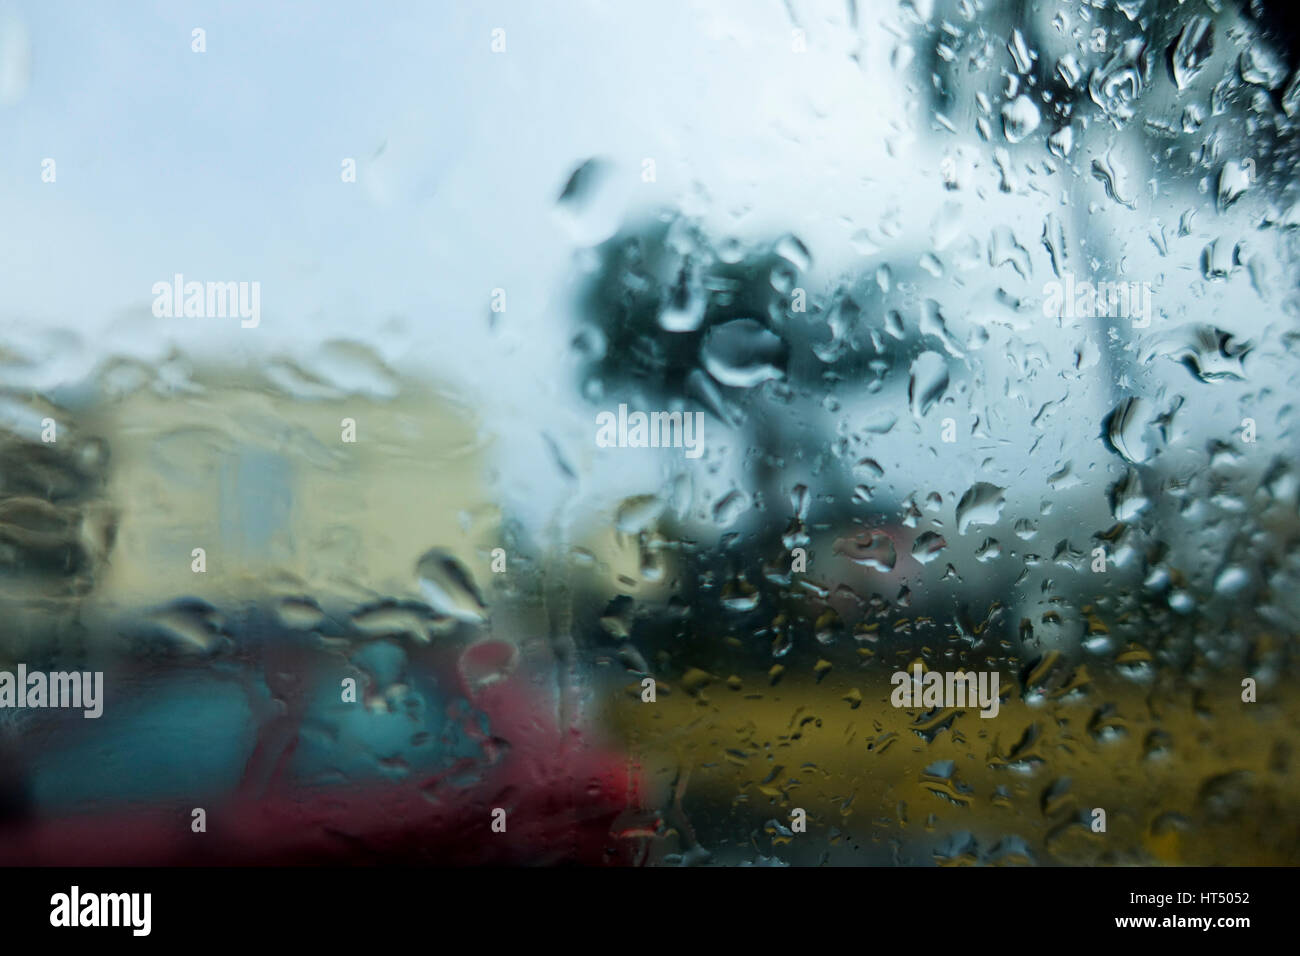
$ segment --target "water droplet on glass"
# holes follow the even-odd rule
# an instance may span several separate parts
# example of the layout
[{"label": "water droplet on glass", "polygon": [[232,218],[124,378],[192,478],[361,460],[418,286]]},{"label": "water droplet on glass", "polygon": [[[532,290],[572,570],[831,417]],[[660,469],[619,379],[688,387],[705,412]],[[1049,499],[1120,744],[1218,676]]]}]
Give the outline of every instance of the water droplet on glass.
[{"label": "water droplet on glass", "polygon": [[1231,162],[1224,164],[1221,170],[1218,183],[1217,198],[1217,208],[1221,213],[1227,209],[1248,190],[1251,184],[1251,175],[1249,167],[1245,163]]},{"label": "water droplet on glass", "polygon": [[282,598],[276,605],[276,616],[284,626],[292,629],[309,630],[318,626],[323,622],[325,615],[314,599],[306,596]]},{"label": "water droplet on glass", "polygon": [[426,600],[434,609],[457,620],[479,623],[487,619],[486,607],[470,573],[453,555],[443,549],[431,549],[420,558],[415,568],[420,589]]},{"label": "water droplet on glass", "polygon": [[1150,503],[1142,488],[1141,480],[1136,471],[1130,468],[1121,478],[1112,485],[1110,494],[1112,513],[1118,521],[1130,521],[1148,507]]},{"label": "water droplet on glass", "polygon": [[923,417],[929,410],[944,395],[949,383],[949,375],[946,361],[936,353],[927,351],[918,356],[912,364],[910,371],[908,395],[912,415],[917,418]]},{"label": "water droplet on glass", "polygon": [[1001,112],[1003,123],[1004,136],[1010,143],[1019,143],[1037,129],[1041,122],[1041,113],[1032,99],[1022,94],[1004,105]]},{"label": "water droplet on glass", "polygon": [[648,528],[657,519],[664,509],[664,501],[658,495],[639,495],[624,499],[616,509],[614,517],[615,527],[621,534],[636,535]]},{"label": "water droplet on glass", "polygon": [[1286,66],[1274,50],[1262,41],[1256,40],[1240,55],[1239,63],[1242,79],[1251,84],[1262,86],[1271,90],[1281,85],[1286,76]]},{"label": "water droplet on glass", "polygon": [[787,354],[786,346],[780,337],[753,319],[736,319],[710,329],[701,348],[704,367],[715,380],[724,385],[742,388],[751,388],[763,382],[783,378]]},{"label": "water droplet on glass", "polygon": [[1149,440],[1152,415],[1150,405],[1140,397],[1130,397],[1121,402],[1107,419],[1107,437],[1113,449],[1127,461],[1134,463],[1144,463],[1151,455],[1154,449],[1154,441]]},{"label": "water droplet on glass", "polygon": [[626,189],[611,162],[594,158],[581,163],[571,174],[562,190],[557,203],[558,217],[575,243],[588,246],[597,245],[613,236],[621,223],[626,203]]},{"label": "water droplet on glass", "polygon": [[688,260],[682,267],[675,283],[669,288],[658,318],[660,327],[669,332],[688,332],[697,330],[703,321],[708,306],[708,297],[698,272],[698,267]]},{"label": "water droplet on glass", "polygon": [[1213,23],[1208,16],[1196,16],[1191,19],[1180,33],[1177,40],[1170,51],[1170,67],[1172,76],[1179,90],[1185,89],[1203,70],[1213,51],[1214,32]]},{"label": "water droplet on glass", "polygon": [[962,496],[957,505],[956,512],[959,533],[964,534],[969,527],[997,524],[1005,501],[1003,493],[1005,489],[986,482],[978,482],[971,486]]},{"label": "water droplet on glass", "polygon": [[192,599],[183,599],[155,611],[149,617],[149,621],[159,634],[170,640],[174,648],[182,653],[197,654],[208,654],[224,642],[223,617],[215,608],[205,602]]},{"label": "water droplet on glass", "polygon": [[938,533],[931,531],[925,531],[915,539],[911,553],[913,557],[922,564],[927,564],[935,559],[947,545],[946,540]]},{"label": "water droplet on glass", "polygon": [[1138,36],[1125,41],[1104,66],[1094,71],[1089,81],[1089,94],[1093,101],[1117,123],[1123,123],[1134,116],[1136,100],[1141,96],[1149,75],[1149,61],[1146,38]]},{"label": "water droplet on glass", "polygon": [[897,557],[895,545],[889,535],[881,531],[869,531],[850,538],[839,538],[834,543],[834,552],[843,555],[853,562],[887,573],[894,569]]}]

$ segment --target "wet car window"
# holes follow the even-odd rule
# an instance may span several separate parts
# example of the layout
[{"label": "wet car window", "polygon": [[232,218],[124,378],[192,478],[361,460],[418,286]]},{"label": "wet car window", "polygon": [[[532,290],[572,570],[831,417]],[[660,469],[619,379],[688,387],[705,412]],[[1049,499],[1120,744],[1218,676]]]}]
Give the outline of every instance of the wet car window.
[{"label": "wet car window", "polygon": [[1266,4],[1151,0],[593,4],[567,3],[412,7],[357,18],[342,6],[305,18],[253,4],[201,9],[13,4],[0,15],[0,220],[0,831],[0,864],[386,862],[622,865],[1295,864],[1295,635],[1300,616],[1300,437],[1297,433],[1300,76],[1287,12]]}]

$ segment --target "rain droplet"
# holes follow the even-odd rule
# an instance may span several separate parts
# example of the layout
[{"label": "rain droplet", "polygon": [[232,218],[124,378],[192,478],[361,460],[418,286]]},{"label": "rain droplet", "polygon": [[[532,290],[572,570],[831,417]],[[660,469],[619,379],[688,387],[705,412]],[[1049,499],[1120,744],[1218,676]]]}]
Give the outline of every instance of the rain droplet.
[{"label": "rain droplet", "polygon": [[708,303],[708,297],[699,276],[698,267],[688,260],[682,267],[677,279],[669,291],[658,318],[660,327],[669,332],[688,332],[697,330],[703,321]]},{"label": "rain droplet", "polygon": [[1171,74],[1179,90],[1185,89],[1203,70],[1213,51],[1214,30],[1211,18],[1204,16],[1198,16],[1191,19],[1184,28],[1170,51],[1170,64]]},{"label": "rain droplet", "polygon": [[1114,120],[1121,123],[1131,118],[1135,110],[1134,103],[1142,93],[1149,74],[1149,62],[1146,39],[1139,36],[1127,40],[1103,67],[1094,71],[1089,81],[1089,94],[1093,101]]},{"label": "rain droplet", "polygon": [[1113,484],[1110,491],[1112,513],[1118,521],[1129,521],[1148,507],[1150,503],[1142,489],[1141,480],[1135,470],[1129,469],[1122,478]]},{"label": "rain droplet", "polygon": [[344,340],[335,340],[325,344],[309,362],[309,371],[341,393],[367,395],[379,398],[391,398],[397,395],[399,389],[396,375],[370,346],[360,342]]},{"label": "rain droplet", "polygon": [[896,310],[890,310],[886,313],[884,322],[886,331],[892,336],[897,339],[903,339],[905,334],[902,317],[900,313]]},{"label": "rain droplet", "polygon": [[999,519],[1005,500],[1003,493],[1005,489],[986,482],[978,482],[971,486],[963,495],[957,504],[956,513],[959,534],[964,534],[969,527],[995,524]]},{"label": "rain droplet", "polygon": [[1300,110],[1300,70],[1297,70],[1290,83],[1280,99],[1283,110],[1288,117],[1294,117]]},{"label": "rain droplet", "polygon": [[721,602],[724,607],[730,610],[742,612],[750,611],[757,607],[761,595],[757,588],[746,580],[738,577],[730,580],[722,587]]},{"label": "rain droplet", "polygon": [[743,491],[733,490],[721,498],[716,504],[713,510],[713,518],[716,523],[725,527],[734,523],[749,506],[749,498]]},{"label": "rain droplet", "polygon": [[1235,596],[1242,592],[1250,583],[1250,574],[1246,569],[1238,565],[1228,565],[1218,574],[1214,582],[1214,591],[1223,596]]},{"label": "rain droplet", "polygon": [[910,408],[914,417],[919,418],[924,416],[929,410],[944,394],[949,384],[949,375],[946,361],[935,352],[927,351],[918,356],[911,366],[908,391]]},{"label": "rain droplet", "polygon": [[306,596],[282,598],[276,605],[276,615],[281,624],[288,628],[302,630],[309,630],[318,626],[324,619],[324,613],[314,599]]},{"label": "rain droplet", "polygon": [[518,657],[517,649],[512,645],[502,640],[491,640],[468,646],[459,657],[458,668],[466,689],[473,693],[490,684],[506,679],[515,669]]},{"label": "rain droplet", "polygon": [[813,263],[811,253],[805,244],[797,237],[793,235],[786,235],[776,243],[775,250],[776,254],[791,264],[800,272],[807,272]]},{"label": "rain droplet", "polygon": [[998,226],[993,230],[989,246],[989,263],[994,269],[1009,263],[1021,277],[1027,279],[1032,272],[1032,264],[1027,250],[1020,244],[1011,228],[1006,226]]},{"label": "rain droplet", "polygon": [[447,551],[440,549],[431,549],[420,558],[416,566],[416,572],[421,591],[430,605],[438,611],[459,620],[476,623],[486,620],[487,616],[486,608],[470,573]]},{"label": "rain droplet", "polygon": [[614,518],[616,528],[621,534],[635,535],[644,530],[658,518],[664,507],[664,503],[657,495],[639,495],[623,499],[616,510]]},{"label": "rain droplet", "polygon": [[1241,55],[1239,62],[1242,79],[1249,83],[1274,89],[1281,85],[1286,75],[1286,66],[1275,52],[1261,41],[1255,40]]},{"label": "rain droplet", "polygon": [[1148,440],[1148,428],[1151,422],[1150,405],[1140,397],[1131,397],[1122,401],[1107,419],[1107,436],[1112,448],[1126,460],[1132,463],[1144,463],[1153,453],[1154,443]]},{"label": "rain droplet", "polygon": [[701,349],[704,366],[711,376],[721,384],[741,388],[751,388],[764,382],[784,377],[787,349],[781,338],[753,319],[736,319],[709,329]]},{"label": "rain droplet", "polygon": [[1037,57],[1036,53],[1029,48],[1020,30],[1014,28],[1007,45],[1016,67],[1021,74],[1029,74]]},{"label": "rain droplet", "polygon": [[1010,143],[1019,143],[1037,129],[1041,122],[1041,114],[1036,104],[1027,96],[1023,94],[1003,106],[1001,112],[1003,123],[1004,136]]},{"label": "rain droplet", "polygon": [[868,478],[878,479],[884,476],[884,468],[875,460],[871,458],[862,458],[855,464],[854,469],[856,473]]},{"label": "rain droplet", "polygon": [[1250,186],[1250,171],[1244,163],[1230,162],[1224,164],[1219,176],[1217,195],[1217,209],[1222,212],[1232,205]]},{"label": "rain droplet", "polygon": [[852,538],[842,538],[835,541],[834,546],[835,553],[843,555],[853,562],[887,573],[894,569],[897,557],[896,548],[891,538],[882,531],[869,531]]},{"label": "rain droplet", "polygon": [[912,548],[912,556],[920,563],[927,564],[935,559],[947,545],[946,540],[936,532],[926,531],[917,537]]},{"label": "rain droplet", "polygon": [[1177,351],[1185,365],[1203,382],[1216,382],[1224,380],[1245,380],[1244,360],[1253,348],[1252,342],[1239,342],[1228,332],[1209,326],[1197,326],[1192,331],[1191,341]]},{"label": "rain droplet", "polygon": [[1047,142],[1049,151],[1054,155],[1063,159],[1073,150],[1073,128],[1069,124],[1057,130],[1050,135]]},{"label": "rain droplet", "polygon": [[1108,154],[1092,160],[1091,167],[1093,178],[1101,182],[1108,198],[1120,205],[1130,209],[1135,208],[1135,202],[1131,197],[1127,196],[1125,187],[1126,169]]},{"label": "rain droplet", "polygon": [[791,495],[791,505],[795,515],[800,519],[807,518],[810,497],[808,487],[803,484],[796,484],[792,490]]},{"label": "rain droplet", "polygon": [[617,230],[622,218],[626,197],[626,189],[621,189],[613,165],[607,161],[594,158],[584,162],[574,170],[562,191],[557,203],[559,216],[574,242],[583,245],[594,246],[610,238]]},{"label": "rain droplet", "polygon": [[1201,260],[1202,273],[1205,278],[1212,281],[1221,281],[1228,278],[1236,265],[1237,252],[1236,243],[1217,239],[1210,242],[1203,250]]},{"label": "rain droplet", "polygon": [[149,618],[150,623],[180,651],[207,655],[224,641],[223,618],[217,610],[205,602],[195,599],[182,599],[152,613]]},{"label": "rain droplet", "polygon": [[419,602],[399,602],[390,599],[363,605],[350,614],[350,623],[364,635],[370,638],[402,636],[409,636],[425,643],[429,642],[431,627],[455,626],[447,617],[436,623],[429,607]]}]

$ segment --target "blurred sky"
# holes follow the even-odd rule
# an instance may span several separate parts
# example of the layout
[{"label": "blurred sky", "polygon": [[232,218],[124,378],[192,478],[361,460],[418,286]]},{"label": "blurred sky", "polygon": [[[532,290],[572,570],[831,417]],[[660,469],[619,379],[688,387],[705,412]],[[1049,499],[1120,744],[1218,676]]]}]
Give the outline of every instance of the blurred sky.
[{"label": "blurred sky", "polygon": [[[61,327],[114,336],[93,350],[148,351],[176,333],[183,347],[265,349],[342,335],[384,346],[383,323],[393,318],[433,333],[429,345],[471,347],[484,328],[491,288],[505,287],[513,324],[542,322],[574,250],[553,205],[572,168],[591,155],[624,163],[626,194],[610,200],[625,207],[694,204],[726,232],[827,222],[826,200],[835,188],[864,190],[865,149],[879,152],[888,96],[878,96],[862,125],[810,123],[819,111],[844,116],[832,99],[866,94],[872,81],[847,55],[819,56],[818,43],[848,44],[843,3],[828,4],[806,24],[812,56],[791,54],[791,16],[783,4],[466,3],[384,4],[382,14],[349,4],[261,3],[101,5],[42,1],[0,7],[1,41],[11,67],[29,53],[27,79],[0,109],[4,281],[0,321],[41,329]],[[222,320],[152,323],[150,286],[177,273],[199,280],[260,280],[263,326],[254,333]],[[640,160],[648,155],[657,161],[658,183],[639,183]],[[358,184],[340,182],[342,158],[358,159]],[[57,160],[57,183],[41,183],[41,160]],[[206,29],[207,53],[191,52],[192,28]],[[494,27],[506,29],[506,53],[490,52]],[[398,334],[388,344],[405,353],[411,344]]]}]

